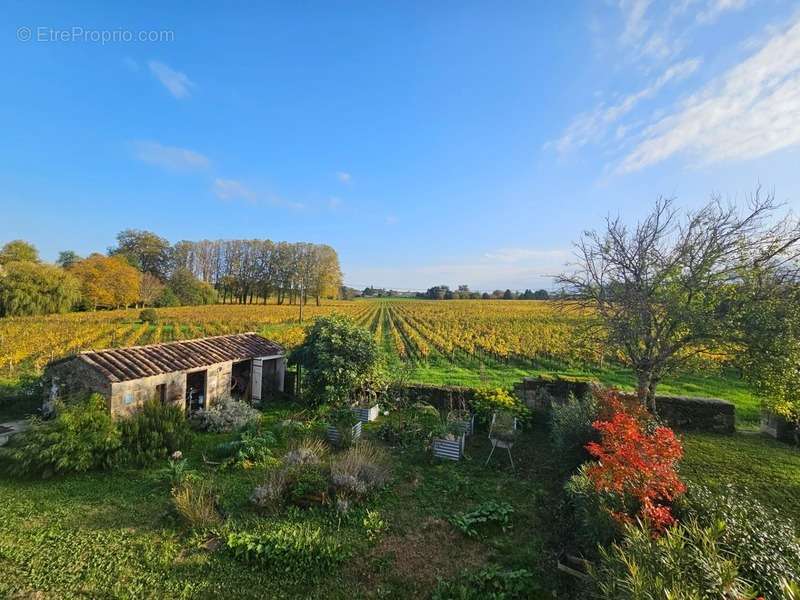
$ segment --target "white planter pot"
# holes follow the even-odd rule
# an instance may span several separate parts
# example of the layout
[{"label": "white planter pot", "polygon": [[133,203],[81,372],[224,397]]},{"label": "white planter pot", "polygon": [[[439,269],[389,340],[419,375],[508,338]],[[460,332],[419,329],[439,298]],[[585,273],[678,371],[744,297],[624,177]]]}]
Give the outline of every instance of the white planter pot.
[{"label": "white planter pot", "polygon": [[[334,425],[328,425],[326,432],[327,437],[330,442],[335,445],[340,445],[342,442],[342,436],[339,430]],[[362,430],[362,424],[360,421],[352,426],[351,442],[358,440],[360,438]]]},{"label": "white planter pot", "polygon": [[463,420],[456,420],[451,423],[466,435],[471,435],[474,431],[474,425],[475,415],[470,415],[469,419]]},{"label": "white planter pot", "polygon": [[459,461],[463,454],[464,441],[465,437],[462,433],[457,439],[453,440],[441,438],[435,438],[432,445],[434,457],[448,460]]},{"label": "white planter pot", "polygon": [[362,408],[362,407],[353,408],[353,413],[359,421],[363,423],[373,421],[377,419],[380,413],[378,404],[377,405]]}]

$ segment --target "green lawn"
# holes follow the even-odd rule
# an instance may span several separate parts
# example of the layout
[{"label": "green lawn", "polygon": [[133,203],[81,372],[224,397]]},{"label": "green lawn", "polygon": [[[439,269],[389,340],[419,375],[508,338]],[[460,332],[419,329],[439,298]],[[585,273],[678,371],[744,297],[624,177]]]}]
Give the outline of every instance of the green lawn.
[{"label": "green lawn", "polygon": [[691,434],[684,437],[685,456],[681,470],[682,475],[688,479],[711,486],[717,486],[730,483],[747,490],[765,505],[776,507],[782,512],[793,517],[796,523],[800,526],[800,450],[762,435],[749,433],[739,433],[733,436],[706,434]]}]

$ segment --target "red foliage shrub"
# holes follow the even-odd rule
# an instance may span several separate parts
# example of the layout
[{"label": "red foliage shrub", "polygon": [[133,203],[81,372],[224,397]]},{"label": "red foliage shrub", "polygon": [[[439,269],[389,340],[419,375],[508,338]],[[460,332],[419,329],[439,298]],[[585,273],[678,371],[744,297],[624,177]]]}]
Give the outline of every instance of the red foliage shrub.
[{"label": "red foliage shrub", "polygon": [[682,456],[682,445],[671,429],[663,426],[647,427],[650,416],[641,405],[631,406],[612,390],[602,399],[606,416],[594,422],[593,426],[601,433],[601,442],[587,444],[587,451],[599,461],[590,467],[587,473],[598,491],[611,492],[620,498],[624,510],[612,511],[612,515],[621,522],[629,522],[633,516],[639,516],[648,521],[656,534],[675,522],[669,504],[686,489],[676,472],[676,465]]}]

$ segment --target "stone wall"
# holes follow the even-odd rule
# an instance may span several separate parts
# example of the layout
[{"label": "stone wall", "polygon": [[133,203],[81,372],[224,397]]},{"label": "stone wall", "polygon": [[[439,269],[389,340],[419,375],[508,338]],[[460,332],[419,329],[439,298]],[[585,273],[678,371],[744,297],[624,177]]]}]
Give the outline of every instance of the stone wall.
[{"label": "stone wall", "polygon": [[415,402],[426,402],[431,404],[442,410],[449,409],[450,407],[457,408],[462,400],[468,404],[470,403],[474,396],[476,389],[462,386],[455,386],[420,384],[408,384],[403,387],[402,393],[407,396],[410,401]]},{"label": "stone wall", "polygon": [[157,393],[157,386],[162,384],[166,385],[166,402],[175,404],[182,409],[185,407],[186,379],[188,373],[203,371],[207,371],[206,386],[206,406],[210,407],[223,396],[229,393],[232,364],[231,361],[210,366],[205,369],[197,369],[190,371],[182,371],[154,376],[113,384],[110,399],[110,406],[111,414],[115,416],[126,416],[136,411],[147,401],[156,397]]},{"label": "stone wall", "polygon": [[[72,357],[57,361],[47,366],[42,376],[44,396],[42,400],[44,406],[50,401],[54,386],[56,386],[56,394],[59,399],[68,401],[71,396],[82,396],[94,393],[100,394],[109,399],[111,392],[111,383],[97,371],[76,357]],[[49,412],[45,408],[45,413]]]},{"label": "stone wall", "polygon": [[656,408],[658,416],[672,428],[687,431],[698,431],[731,434],[735,432],[735,405],[724,400],[708,398],[664,396],[658,395],[656,399]]}]

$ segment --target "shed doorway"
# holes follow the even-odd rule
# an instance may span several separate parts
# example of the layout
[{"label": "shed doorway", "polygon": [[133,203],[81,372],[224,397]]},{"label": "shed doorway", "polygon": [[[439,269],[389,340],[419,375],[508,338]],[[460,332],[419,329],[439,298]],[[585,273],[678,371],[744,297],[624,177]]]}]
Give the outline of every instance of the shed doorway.
[{"label": "shed doorway", "polygon": [[206,408],[206,389],[207,371],[203,370],[186,374],[186,411],[189,416],[198,410]]},{"label": "shed doorway", "polygon": [[230,391],[231,397],[241,401],[249,402],[251,399],[251,382],[252,360],[245,360],[233,364],[231,374],[231,382]]}]

